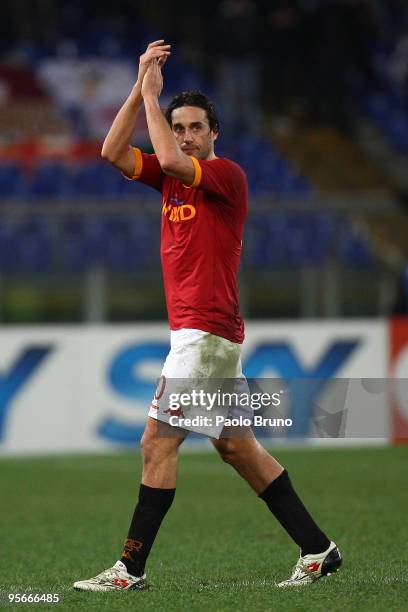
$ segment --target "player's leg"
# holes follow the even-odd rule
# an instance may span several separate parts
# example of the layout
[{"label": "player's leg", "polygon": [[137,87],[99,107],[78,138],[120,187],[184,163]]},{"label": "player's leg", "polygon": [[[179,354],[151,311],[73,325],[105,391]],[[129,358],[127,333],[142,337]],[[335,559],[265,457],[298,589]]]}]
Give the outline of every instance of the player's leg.
[{"label": "player's leg", "polygon": [[274,457],[269,454],[256,439],[250,429],[242,429],[242,436],[238,437],[234,433],[233,428],[224,428],[232,430],[226,432],[227,436],[218,440],[212,439],[211,441],[223,460],[234,468],[248,483],[258,495],[285,470]]},{"label": "player's leg", "polygon": [[178,450],[186,435],[176,436],[173,428],[166,424],[149,417],[146,426],[141,442],[143,464],[142,481],[140,486],[138,502],[135,509],[122,555],[121,560],[126,566],[129,573],[136,576],[143,575],[147,558],[163,519],[171,506],[175,495],[178,461]]},{"label": "player's leg", "polygon": [[165,423],[159,423],[149,416],[141,442],[143,469],[138,501],[132,519],[122,555],[120,560],[112,567],[93,578],[75,583],[73,587],[77,590],[105,591],[114,590],[133,590],[145,588],[146,584],[144,571],[147,559],[162,522],[174,499],[177,475],[178,457],[178,449],[186,436],[175,436],[174,428]]},{"label": "player's leg", "polygon": [[280,584],[280,586],[289,586],[309,583],[338,569],[341,563],[341,556],[335,544],[328,539],[315,522],[296,493],[286,471],[258,442],[249,428],[245,436],[238,437],[233,434],[227,437],[212,441],[223,460],[232,466],[248,483],[258,495],[267,505],[269,509],[301,550],[301,554],[297,567],[291,579]]},{"label": "player's leg", "polygon": [[256,439],[249,428],[247,435],[238,437],[234,435],[212,441],[224,461],[230,464],[248,483],[252,487],[259,497],[265,501],[271,511],[296,543],[301,547],[302,554],[317,553],[327,549],[331,542],[318,527],[295,492],[286,471],[260,444]]},{"label": "player's leg", "polygon": [[178,461],[178,450],[185,438],[188,432],[179,435],[175,435],[175,428],[165,423],[161,422],[149,417],[141,441],[141,447],[143,467],[142,476],[142,484],[146,486],[157,488],[175,488],[176,484]]}]

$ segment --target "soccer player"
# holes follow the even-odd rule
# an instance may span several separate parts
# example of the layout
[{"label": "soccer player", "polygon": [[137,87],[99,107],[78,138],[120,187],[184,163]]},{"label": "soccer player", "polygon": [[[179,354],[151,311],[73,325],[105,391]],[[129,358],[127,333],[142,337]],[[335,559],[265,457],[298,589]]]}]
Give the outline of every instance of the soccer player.
[{"label": "soccer player", "polygon": [[[160,40],[151,43],[140,59],[138,79],[131,93],[116,117],[103,145],[102,156],[118,168],[126,177],[143,182],[161,192],[163,197],[161,254],[166,298],[171,332],[171,350],[164,364],[162,380],[193,377],[198,370],[201,377],[243,379],[240,355],[244,335],[242,319],[239,314],[237,291],[237,271],[240,258],[244,223],[247,212],[247,181],[243,170],[231,160],[215,157],[214,146],[220,130],[217,115],[209,99],[199,92],[186,92],[174,97],[164,116],[158,103],[163,84],[161,68],[170,53],[170,45]],[[144,589],[146,585],[145,565],[159,528],[174,499],[179,447],[189,432],[172,428],[168,423],[168,412],[155,395],[141,442],[143,469],[139,496],[120,560],[97,576],[74,584],[74,589],[96,591]],[[291,577],[277,585],[283,587],[309,584],[337,570],[341,563],[341,555],[336,545],[321,531],[296,494],[286,471],[257,441],[249,428],[246,436],[212,437],[213,444],[223,460],[231,465],[247,482],[300,548],[300,556]],[[148,155],[130,145],[138,112],[144,102],[149,134],[156,154]],[[165,435],[167,427],[171,435]]]}]

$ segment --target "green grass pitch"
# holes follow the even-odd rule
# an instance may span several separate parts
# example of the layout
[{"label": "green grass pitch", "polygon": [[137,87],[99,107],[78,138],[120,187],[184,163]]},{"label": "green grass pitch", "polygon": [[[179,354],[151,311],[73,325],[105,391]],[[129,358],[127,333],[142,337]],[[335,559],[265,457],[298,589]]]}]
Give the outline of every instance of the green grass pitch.
[{"label": "green grass pitch", "polygon": [[[213,453],[182,453],[175,502],[164,523],[149,560],[148,571],[150,589],[144,592],[106,593],[73,592],[71,584],[76,580],[93,576],[114,563],[119,556],[137,495],[140,469],[139,455],[133,454],[17,459],[1,459],[0,464],[1,495],[0,514],[1,546],[0,586],[2,591],[60,593],[64,599],[56,610],[112,611],[256,611],[401,611],[407,609],[408,595],[407,545],[408,471],[408,447],[351,449],[277,450],[275,455],[287,468],[299,493],[319,523],[340,546],[345,562],[339,573],[300,590],[279,590],[274,585],[276,581],[287,578],[299,552],[263,504],[238,476]],[[28,609],[29,605],[18,605],[6,609]]]}]

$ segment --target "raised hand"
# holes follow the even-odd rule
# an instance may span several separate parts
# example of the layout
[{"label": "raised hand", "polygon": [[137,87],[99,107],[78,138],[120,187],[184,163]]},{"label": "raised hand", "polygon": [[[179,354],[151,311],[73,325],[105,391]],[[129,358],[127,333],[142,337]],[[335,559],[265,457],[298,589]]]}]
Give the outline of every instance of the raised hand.
[{"label": "raised hand", "polygon": [[162,67],[170,54],[171,44],[163,44],[165,43],[164,39],[160,39],[149,44],[145,52],[141,55],[139,59],[139,63],[138,82],[142,83],[145,75],[149,67],[152,62],[157,63],[160,68]]}]

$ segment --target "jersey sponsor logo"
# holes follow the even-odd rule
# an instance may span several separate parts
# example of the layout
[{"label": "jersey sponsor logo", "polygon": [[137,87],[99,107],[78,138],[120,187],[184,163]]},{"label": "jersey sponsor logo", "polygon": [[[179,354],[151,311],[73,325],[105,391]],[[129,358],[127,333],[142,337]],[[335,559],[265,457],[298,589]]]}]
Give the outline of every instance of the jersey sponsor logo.
[{"label": "jersey sponsor logo", "polygon": [[181,203],[182,201],[175,198],[171,198],[169,203],[166,201],[163,202],[162,212],[163,216],[168,216],[169,221],[176,222],[190,221],[192,219],[196,216],[196,209],[193,205]]}]

